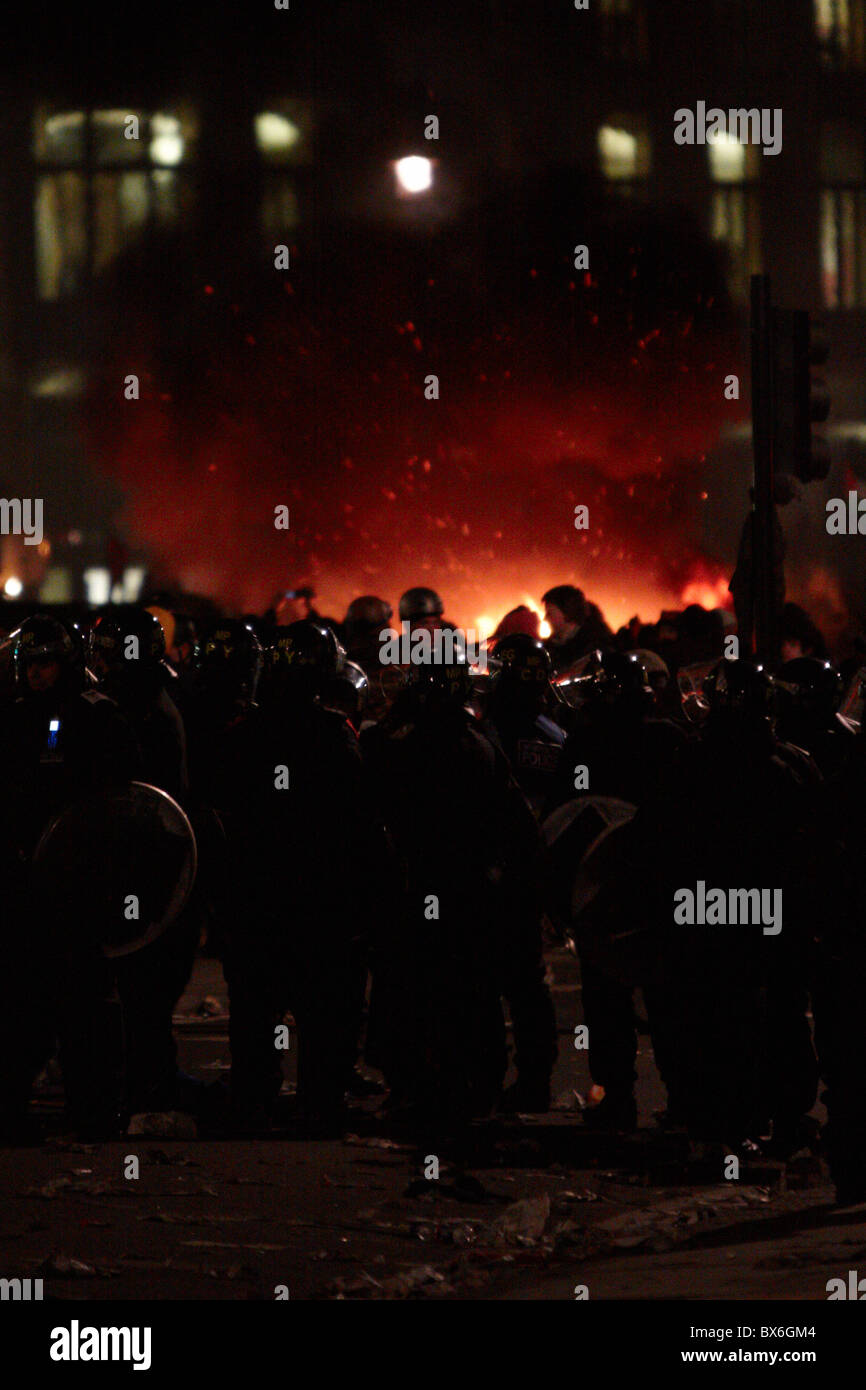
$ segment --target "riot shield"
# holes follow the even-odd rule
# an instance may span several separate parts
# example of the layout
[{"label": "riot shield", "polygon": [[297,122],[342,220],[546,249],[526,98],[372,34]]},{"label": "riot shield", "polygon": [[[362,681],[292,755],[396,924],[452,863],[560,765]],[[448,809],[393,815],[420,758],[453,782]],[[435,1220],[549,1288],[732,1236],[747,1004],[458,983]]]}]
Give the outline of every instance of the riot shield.
[{"label": "riot shield", "polygon": [[68,920],[70,929],[85,933],[88,939],[99,944],[107,957],[118,957],[139,950],[158,938],[174,922],[187,900],[197,872],[197,850],[194,832],[184,811],[166,792],[144,783],[133,782],[118,790],[86,797],[68,806],[48,824],[33,855],[32,874],[38,898],[59,926]]},{"label": "riot shield", "polygon": [[578,708],[595,692],[597,674],[601,667],[601,651],[593,650],[580,658],[570,667],[554,675],[551,680],[552,687],[559,700],[574,709]]},{"label": "riot shield", "polygon": [[544,906],[583,960],[629,986],[641,982],[648,955],[648,922],[634,915],[634,888],[638,865],[633,828],[636,806],[616,798],[588,796],[575,799],[558,808],[541,824],[549,854],[548,895]]},{"label": "riot shield", "polygon": [[683,713],[690,723],[701,725],[706,719],[709,712],[709,702],[704,691],[704,683],[718,661],[714,659],[680,667],[677,673],[677,683],[680,691]]}]

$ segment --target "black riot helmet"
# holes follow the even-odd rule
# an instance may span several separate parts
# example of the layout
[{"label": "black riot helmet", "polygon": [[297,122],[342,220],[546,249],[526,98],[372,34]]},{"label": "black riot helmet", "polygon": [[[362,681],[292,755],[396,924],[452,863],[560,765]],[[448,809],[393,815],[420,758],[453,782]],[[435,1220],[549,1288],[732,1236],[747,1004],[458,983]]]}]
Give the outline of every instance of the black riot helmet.
[{"label": "black riot helmet", "polygon": [[493,675],[491,694],[494,708],[508,706],[540,713],[546,698],[551,692],[552,661],[549,652],[541,640],[526,633],[517,632],[505,636],[496,643],[493,656],[496,669]]},{"label": "black riot helmet", "polygon": [[71,627],[50,616],[40,614],[27,619],[10,635],[15,688],[19,694],[29,694],[31,687],[26,674],[31,662],[45,663],[56,661],[61,669],[57,684],[65,693],[84,690],[86,681],[83,644],[79,630],[72,631]]},{"label": "black riot helmet", "polygon": [[358,727],[370,695],[370,683],[363,669],[353,661],[345,660],[337,674],[324,682],[321,694],[322,702],[328,706],[344,713],[354,727]]},{"label": "black riot helmet", "polygon": [[348,639],[354,631],[363,632],[370,630],[376,631],[388,625],[393,615],[392,607],[386,600],[372,595],[365,595],[353,600],[348,607],[344,622],[344,629]]},{"label": "black riot helmet", "polygon": [[679,684],[671,679],[671,672],[665,660],[656,652],[647,648],[636,648],[629,654],[635,656],[644,666],[648,684],[653,693],[656,714],[676,719],[683,715],[683,694]]},{"label": "black riot helmet", "polygon": [[447,655],[447,660],[413,664],[410,671],[410,687],[416,702],[423,707],[447,707],[459,708],[467,702],[472,692],[472,680],[469,662],[465,651],[460,644],[454,643],[452,649]]},{"label": "black riot helmet", "polygon": [[598,707],[603,707],[620,714],[645,714],[653,708],[654,696],[643,662],[634,654],[610,650],[602,653],[600,660],[593,674],[592,684],[589,688],[590,703]]},{"label": "black riot helmet", "polygon": [[380,632],[389,630],[393,612],[391,605],[385,600],[372,595],[355,598],[350,604],[343,623],[344,639],[349,655],[359,661],[362,666],[378,665]]},{"label": "black riot helmet", "polygon": [[500,639],[494,648],[494,657],[500,668],[496,677],[497,683],[529,685],[545,687],[549,684],[552,671],[552,662],[549,652],[542,641],[526,633],[512,633]]},{"label": "black riot helmet", "polygon": [[263,666],[263,649],[258,637],[249,624],[241,620],[223,619],[204,631],[195,648],[194,663],[198,673],[199,688],[204,694],[247,703],[254,701]]},{"label": "black riot helmet", "polygon": [[647,648],[636,648],[627,655],[633,656],[643,665],[648,683],[657,696],[669,686],[671,679],[669,666],[657,652]]},{"label": "black riot helmet", "polygon": [[104,609],[97,617],[90,631],[88,647],[88,662],[97,678],[110,681],[120,678],[134,680],[145,673],[153,673],[164,658],[166,649],[164,630],[158,619],[146,609],[133,605],[118,605]]},{"label": "black riot helmet", "polygon": [[736,722],[744,726],[770,726],[774,700],[774,680],[761,664],[750,660],[725,657],[717,664],[705,679],[702,692],[709,706],[708,727],[715,727]]},{"label": "black riot helmet", "polygon": [[818,732],[832,727],[843,689],[841,676],[831,663],[811,655],[791,660],[782,666],[776,679],[781,735],[796,740],[795,733],[802,731]]},{"label": "black riot helmet", "polygon": [[436,591],[426,587],[415,587],[404,592],[399,601],[399,616],[401,621],[421,621],[425,619],[442,617],[444,613],[444,604],[442,599]]},{"label": "black riot helmet", "polygon": [[308,619],[304,619],[283,627],[278,627],[267,649],[265,663],[265,676],[262,693],[263,701],[270,697],[312,699],[321,694],[326,684],[335,679],[345,663],[345,652],[332,629],[323,623]]}]

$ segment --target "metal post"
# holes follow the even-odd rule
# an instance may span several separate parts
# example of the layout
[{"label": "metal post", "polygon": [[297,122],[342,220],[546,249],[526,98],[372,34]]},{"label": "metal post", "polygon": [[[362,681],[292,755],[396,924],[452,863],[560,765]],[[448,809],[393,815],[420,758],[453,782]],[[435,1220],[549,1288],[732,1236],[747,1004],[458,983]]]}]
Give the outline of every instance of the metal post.
[{"label": "metal post", "polygon": [[751,278],[752,432],[754,460],[754,496],[752,542],[752,575],[756,657],[769,664],[775,663],[778,652],[777,571],[778,559],[775,538],[777,527],[774,500],[772,327],[769,276],[756,275]]}]

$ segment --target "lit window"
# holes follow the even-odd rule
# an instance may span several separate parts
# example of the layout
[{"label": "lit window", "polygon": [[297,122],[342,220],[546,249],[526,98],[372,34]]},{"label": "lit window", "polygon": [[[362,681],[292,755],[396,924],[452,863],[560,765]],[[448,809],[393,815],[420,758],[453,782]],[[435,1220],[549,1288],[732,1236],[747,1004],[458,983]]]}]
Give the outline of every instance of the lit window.
[{"label": "lit window", "polygon": [[146,124],[142,111],[100,110],[91,113],[90,128],[90,138],[92,142],[92,161],[101,166],[113,166],[136,163],[142,158],[142,140],[146,134]]},{"label": "lit window", "polygon": [[85,119],[83,111],[38,117],[35,124],[35,154],[38,161],[57,165],[78,164],[83,163],[85,151]]},{"label": "lit window", "polygon": [[196,135],[195,122],[186,107],[179,114],[147,113],[139,109],[121,108],[52,113],[43,107],[37,111],[34,123],[34,157],[43,166],[95,165],[107,167],[138,165],[176,166],[188,157]]},{"label": "lit window", "polygon": [[836,188],[823,190],[821,197],[820,243],[823,299],[825,307],[847,309],[866,306],[866,196],[862,190]]},{"label": "lit window", "polygon": [[638,143],[636,137],[626,131],[604,126],[598,131],[598,143],[603,175],[609,179],[630,178],[635,176],[637,169],[637,153]]},{"label": "lit window", "polygon": [[83,289],[90,274],[102,271],[148,226],[170,224],[188,205],[188,184],[181,167],[187,163],[196,137],[195,121],[185,107],[179,114],[150,113],[122,108],[52,113],[41,107],[34,120],[34,154],[38,167],[35,196],[37,282],[41,299],[55,300]]},{"label": "lit window", "polygon": [[84,569],[83,578],[87,603],[93,607],[100,607],[108,603],[112,587],[110,571],[106,568],[96,567]]},{"label": "lit window", "polygon": [[260,220],[265,238],[270,246],[292,232],[300,222],[299,189],[303,189],[304,167],[312,162],[312,109],[307,102],[279,98],[254,117],[255,142],[262,164]]},{"label": "lit window", "polygon": [[276,112],[264,112],[258,114],[255,119],[256,142],[263,158],[270,162],[279,163],[285,162],[296,148],[301,138],[301,132],[298,126],[288,117]]},{"label": "lit window", "polygon": [[815,20],[816,31],[820,41],[826,42],[832,34],[837,24],[837,17],[842,17],[847,29],[847,5],[844,0],[840,4],[840,0],[814,0]]},{"label": "lit window", "polygon": [[146,577],[146,570],[139,566],[131,566],[123,570],[121,589],[122,602],[134,603],[140,599]]},{"label": "lit window", "polygon": [[281,99],[268,109],[260,112],[254,117],[254,128],[256,145],[263,163],[273,165],[292,165],[309,163],[311,159],[312,110],[306,102]]},{"label": "lit window", "polygon": [[757,192],[748,185],[716,187],[712,192],[710,214],[710,232],[712,239],[725,247],[728,259],[728,288],[734,299],[743,303],[748,295],[750,276],[760,272],[760,219]]},{"label": "lit window", "polygon": [[147,224],[151,203],[149,176],[139,171],[116,175],[97,175],[94,181],[94,225],[95,231],[94,270],[100,273],[123,249],[133,238],[133,234]]},{"label": "lit window", "polygon": [[820,208],[820,247],[822,295],[825,308],[848,309],[866,307],[866,185],[863,140],[859,131],[842,123],[824,123],[822,130],[820,170],[822,181]]},{"label": "lit window", "polygon": [[276,237],[297,227],[299,222],[298,198],[290,179],[284,175],[273,174],[267,179],[262,196],[261,220],[263,229],[268,238]]},{"label": "lit window", "polygon": [[59,366],[41,372],[31,381],[30,388],[31,394],[37,398],[66,399],[80,396],[86,384],[85,376],[81,369]]},{"label": "lit window", "polygon": [[165,169],[154,169],[151,184],[153,209],[157,222],[166,226],[176,220],[180,210],[179,181],[175,173]]},{"label": "lit window", "polygon": [[650,143],[645,121],[641,118],[622,117],[611,119],[610,123],[599,128],[597,137],[599,160],[602,174],[606,180],[619,185],[632,185],[637,181],[646,179],[650,171]]},{"label": "lit window", "polygon": [[829,66],[836,68],[862,68],[866,63],[866,0],[814,0],[815,28],[823,60]]},{"label": "lit window", "polygon": [[69,172],[40,177],[36,183],[35,207],[36,276],[41,299],[52,300],[74,292],[84,280],[87,255],[87,238],[85,230],[85,180],[81,175]]},{"label": "lit window", "polygon": [[742,143],[730,132],[716,132],[708,138],[707,152],[710,177],[714,185],[710,201],[710,234],[713,240],[724,246],[728,261],[727,276],[729,292],[735,300],[742,302],[748,296],[750,275],[760,271],[760,223],[757,184],[759,158],[757,146]]},{"label": "lit window", "polygon": [[64,567],[48,568],[38,592],[40,603],[65,603],[70,602],[73,596],[73,589],[70,571]]},{"label": "lit window", "polygon": [[716,183],[739,183],[755,177],[757,173],[757,147],[750,144],[741,144],[737,137],[725,132],[718,132],[708,137],[708,156],[711,178]]}]

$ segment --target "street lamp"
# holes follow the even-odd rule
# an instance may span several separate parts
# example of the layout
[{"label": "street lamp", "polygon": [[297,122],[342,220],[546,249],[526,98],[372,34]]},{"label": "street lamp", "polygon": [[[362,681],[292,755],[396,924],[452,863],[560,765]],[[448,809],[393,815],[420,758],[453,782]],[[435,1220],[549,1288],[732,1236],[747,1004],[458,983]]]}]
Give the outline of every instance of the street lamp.
[{"label": "street lamp", "polygon": [[433,172],[433,164],[430,159],[422,156],[410,155],[397,160],[394,165],[398,187],[402,193],[415,194],[424,192],[432,186]]}]

